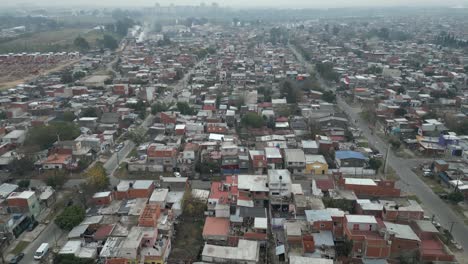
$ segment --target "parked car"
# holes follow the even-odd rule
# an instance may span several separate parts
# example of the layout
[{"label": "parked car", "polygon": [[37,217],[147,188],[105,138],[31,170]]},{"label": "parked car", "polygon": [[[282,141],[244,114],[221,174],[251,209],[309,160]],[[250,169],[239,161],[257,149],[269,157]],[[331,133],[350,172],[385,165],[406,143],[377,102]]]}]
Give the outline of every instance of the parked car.
[{"label": "parked car", "polygon": [[432,171],[428,169],[424,169],[423,172],[423,176],[426,177],[431,177],[433,175]]},{"label": "parked car", "polygon": [[39,222],[34,220],[34,221],[30,223],[27,229],[28,232],[29,230],[29,232],[34,230],[36,226],[37,227],[39,223]]},{"label": "parked car", "polygon": [[20,253],[16,255],[10,260],[9,264],[10,263],[11,264],[15,264],[20,263],[21,259],[23,259],[23,258],[25,254],[24,253]]}]

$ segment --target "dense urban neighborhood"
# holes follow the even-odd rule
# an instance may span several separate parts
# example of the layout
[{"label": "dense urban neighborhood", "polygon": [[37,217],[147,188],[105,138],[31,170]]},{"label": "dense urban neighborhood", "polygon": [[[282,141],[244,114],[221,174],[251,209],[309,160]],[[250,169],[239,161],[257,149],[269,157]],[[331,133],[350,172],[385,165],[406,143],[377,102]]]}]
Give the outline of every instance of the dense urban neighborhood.
[{"label": "dense urban neighborhood", "polygon": [[[468,13],[467,9],[386,11],[359,11],[356,15],[330,10],[322,12],[302,10],[270,11],[236,11],[216,5],[183,6],[157,4],[144,10],[67,10],[33,10],[21,15],[0,17],[0,179],[0,263],[127,264],[201,263],[314,263],[319,264],[350,263],[375,264],[398,263],[468,263],[468,202]],[[52,30],[61,31],[63,40],[40,45],[36,36]],[[68,41],[62,30],[78,34]],[[73,23],[93,27],[82,32]]]}]

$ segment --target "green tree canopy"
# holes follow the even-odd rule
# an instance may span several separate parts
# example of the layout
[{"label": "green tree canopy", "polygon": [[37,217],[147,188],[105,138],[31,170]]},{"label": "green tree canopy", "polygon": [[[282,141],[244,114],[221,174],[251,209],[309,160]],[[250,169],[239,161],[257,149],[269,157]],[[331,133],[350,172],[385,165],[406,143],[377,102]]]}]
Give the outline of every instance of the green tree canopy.
[{"label": "green tree canopy", "polygon": [[54,122],[46,126],[40,126],[31,128],[28,132],[26,137],[25,144],[30,146],[34,145],[38,145],[41,149],[45,149],[51,147],[53,143],[57,141],[58,139],[63,140],[72,140],[80,135],[80,128],[73,123],[67,122]]},{"label": "green tree canopy", "polygon": [[105,34],[102,40],[102,46],[105,48],[112,50],[114,50],[118,48],[118,43],[116,39],[110,35],[106,34]]},{"label": "green tree canopy", "polygon": [[264,126],[264,119],[258,114],[253,112],[249,112],[242,117],[241,122],[244,126],[255,128],[260,128]]},{"label": "green tree canopy", "polygon": [[288,80],[282,83],[280,90],[281,96],[287,100],[287,103],[292,104],[299,102],[302,96],[302,94],[300,90],[296,87]]},{"label": "green tree canopy", "polygon": [[382,160],[380,159],[373,158],[369,159],[369,167],[377,172],[379,169],[383,164]]},{"label": "green tree canopy", "polygon": [[85,218],[85,209],[80,206],[75,205],[67,207],[56,217],[55,222],[61,229],[69,231],[73,229],[73,228],[81,223]]},{"label": "green tree canopy", "polygon": [[92,259],[80,258],[72,254],[57,254],[54,259],[53,263],[56,264],[94,264],[96,260]]},{"label": "green tree canopy", "polygon": [[183,115],[193,115],[197,112],[186,102],[177,102],[177,106],[176,104],[178,111]]},{"label": "green tree canopy", "polygon": [[108,187],[109,183],[109,179],[107,175],[106,171],[101,162],[98,162],[86,172],[87,180],[87,184],[94,187],[98,190],[106,189]]},{"label": "green tree canopy", "polygon": [[336,97],[335,93],[334,93],[331,91],[327,91],[323,92],[323,93],[321,97],[321,99],[329,103],[334,103],[336,101]]},{"label": "green tree canopy", "polygon": [[159,102],[155,102],[151,107],[151,113],[154,115],[160,112],[164,112],[169,110],[173,105],[173,103]]},{"label": "green tree canopy", "polygon": [[78,36],[74,41],[73,43],[78,49],[82,51],[86,51],[90,49],[90,45],[88,41],[84,38],[82,36]]}]

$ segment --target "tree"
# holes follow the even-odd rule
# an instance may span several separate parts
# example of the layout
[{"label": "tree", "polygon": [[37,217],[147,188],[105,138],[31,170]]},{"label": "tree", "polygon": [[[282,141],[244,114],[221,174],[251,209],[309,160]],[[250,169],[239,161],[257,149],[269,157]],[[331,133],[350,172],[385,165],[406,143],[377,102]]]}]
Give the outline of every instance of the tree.
[{"label": "tree", "polygon": [[58,139],[63,140],[72,140],[80,135],[80,131],[79,127],[75,124],[70,122],[54,122],[46,126],[41,126],[33,127],[28,131],[25,142],[25,145],[30,146],[38,145],[41,149],[45,149],[51,147],[53,143],[57,141]]},{"label": "tree", "polygon": [[71,72],[68,71],[64,72],[61,76],[61,82],[65,84],[68,84],[73,82],[73,76]]},{"label": "tree", "polygon": [[4,111],[0,111],[0,120],[3,120],[8,119],[7,113]]},{"label": "tree", "polygon": [[62,171],[57,171],[54,173],[55,174],[48,177],[47,176],[46,183],[49,187],[50,186],[55,189],[59,189],[65,184],[66,176],[64,172]]},{"label": "tree", "polygon": [[67,207],[56,217],[55,222],[61,229],[69,231],[71,230],[82,222],[85,218],[85,210],[82,206],[73,205],[68,207]]},{"label": "tree", "polygon": [[460,202],[464,200],[464,196],[463,193],[457,190],[456,190],[447,195],[447,199],[453,203],[455,204]]},{"label": "tree", "polygon": [[177,102],[177,105],[176,105],[179,112],[183,115],[193,115],[195,114],[195,110],[191,107],[190,106],[187,102]]},{"label": "tree", "polygon": [[25,174],[34,170],[34,161],[31,156],[27,155],[27,156],[18,157],[14,159],[13,160],[10,164],[9,166],[13,174],[19,176],[24,176]]},{"label": "tree", "polygon": [[74,73],[73,76],[73,80],[75,81],[79,80],[87,75],[86,74],[84,71],[78,71]]},{"label": "tree", "polygon": [[83,117],[98,117],[97,109],[93,107],[88,107],[90,108],[86,108],[81,111],[80,116]]},{"label": "tree", "polygon": [[21,189],[25,189],[29,188],[30,184],[30,180],[28,179],[22,179],[24,180],[20,180],[18,183],[18,185]]},{"label": "tree", "polygon": [[106,35],[108,34],[104,35],[103,40],[102,38],[102,43],[103,47],[108,49],[113,50],[117,49],[118,45],[118,43],[116,39],[110,35]]},{"label": "tree", "polygon": [[76,117],[74,113],[70,111],[65,111],[63,114],[63,120],[66,122],[72,122],[74,121]]},{"label": "tree", "polygon": [[106,171],[101,162],[98,162],[86,172],[87,182],[88,185],[92,186],[98,190],[106,189],[108,187],[109,183],[109,179],[107,175]]},{"label": "tree", "polygon": [[302,92],[296,87],[288,80],[284,82],[283,83],[280,90],[280,92],[282,97],[285,98],[288,104],[294,104],[300,101],[302,96]]},{"label": "tree", "polygon": [[331,91],[327,91],[323,92],[323,93],[321,97],[321,99],[329,103],[334,103],[336,100],[336,95]]},{"label": "tree", "polygon": [[351,255],[353,247],[353,240],[349,240],[348,238],[344,238],[346,239],[341,243],[337,244],[336,248],[336,252],[338,256],[343,257],[347,257]]},{"label": "tree", "polygon": [[395,110],[394,115],[397,117],[402,117],[406,115],[407,113],[407,111],[403,108],[399,108]]},{"label": "tree", "polygon": [[205,212],[207,208],[206,203],[199,199],[194,197],[193,196],[190,189],[189,189],[185,191],[182,201],[182,212],[183,216],[188,217],[203,218],[204,216],[204,212]]},{"label": "tree", "polygon": [[401,144],[401,143],[398,139],[394,138],[391,138],[389,141],[389,142],[393,148],[398,149],[400,148]]},{"label": "tree", "polygon": [[131,140],[137,145],[139,145],[145,142],[146,140],[146,133],[145,129],[144,129],[140,127],[140,128],[135,129],[130,132],[129,133],[128,135]]},{"label": "tree", "polygon": [[382,160],[380,159],[373,158],[369,159],[369,167],[377,172],[379,169],[383,164]]},{"label": "tree", "polygon": [[255,128],[259,128],[263,127],[264,123],[264,119],[258,114],[254,112],[251,112],[247,113],[242,117],[241,122],[244,126]]},{"label": "tree", "polygon": [[78,36],[74,41],[73,43],[78,49],[82,51],[86,51],[90,49],[90,45],[88,41],[84,38],[80,36]]},{"label": "tree", "polygon": [[164,112],[169,110],[173,105],[173,103],[157,102],[151,106],[151,113],[154,115],[160,112]]},{"label": "tree", "polygon": [[95,263],[95,259],[79,258],[72,254],[57,254],[54,258],[53,264],[91,264]]}]

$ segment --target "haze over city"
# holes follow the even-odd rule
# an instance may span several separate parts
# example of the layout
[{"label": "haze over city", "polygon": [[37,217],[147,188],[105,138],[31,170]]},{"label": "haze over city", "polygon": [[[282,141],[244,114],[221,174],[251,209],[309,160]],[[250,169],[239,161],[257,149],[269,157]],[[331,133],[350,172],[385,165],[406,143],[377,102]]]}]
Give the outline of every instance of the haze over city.
[{"label": "haze over city", "polygon": [[155,1],[147,0],[120,1],[106,0],[93,1],[91,0],[76,1],[72,0],[68,1],[52,0],[38,0],[33,2],[0,0],[4,4],[11,6],[26,6],[28,5],[41,7],[41,5],[52,6],[126,6],[130,7],[147,6],[152,6],[156,3],[163,5],[198,5],[201,3],[209,4],[216,3],[222,6],[239,7],[276,7],[297,9],[306,8],[332,8],[355,7],[385,7],[408,6],[413,7],[417,6],[422,7],[440,6],[447,7],[462,7],[466,6],[466,1],[460,0],[450,0],[446,1],[432,0],[415,0],[411,1],[399,0],[361,0],[357,1],[351,0],[333,0],[329,1],[313,0],[294,0],[290,1],[282,0],[274,0],[276,1],[264,0],[251,1],[243,0],[231,1],[227,0],[207,1],[176,0],[172,1],[168,0]]},{"label": "haze over city", "polygon": [[45,263],[52,264],[310,264],[390,264],[467,263],[468,233],[468,11],[465,0],[430,1],[266,0],[249,1],[129,0],[121,1],[103,0],[0,0],[0,263],[17,264]]}]

